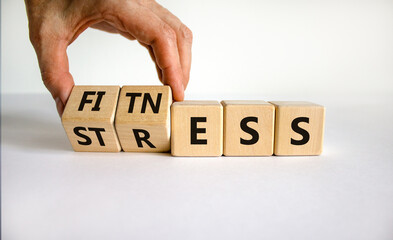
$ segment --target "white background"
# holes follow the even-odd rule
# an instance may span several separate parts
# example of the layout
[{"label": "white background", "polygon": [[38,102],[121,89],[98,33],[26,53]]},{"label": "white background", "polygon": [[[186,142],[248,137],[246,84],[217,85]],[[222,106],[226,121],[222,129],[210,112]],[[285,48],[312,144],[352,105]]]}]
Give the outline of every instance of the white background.
[{"label": "white background", "polygon": [[[393,1],[389,0],[352,1],[344,0],[322,1],[276,1],[244,0],[240,1],[226,0],[169,0],[159,2],[180,18],[194,32],[193,61],[190,83],[186,93],[186,98],[211,98],[219,100],[224,97],[253,98],[272,98],[281,100],[324,95],[335,97],[344,97],[349,95],[393,95]],[[68,49],[70,70],[74,77],[76,84],[109,84],[116,85],[149,84],[159,84],[155,69],[147,51],[136,42],[131,42],[119,36],[88,28]],[[40,93],[46,91],[40,79],[40,75],[34,51],[28,40],[27,20],[23,1],[2,0],[2,91],[6,93]]]},{"label": "white background", "polygon": [[[131,239],[309,239],[392,240],[393,233],[393,1],[270,1],[178,0],[160,2],[184,21],[194,32],[193,62],[190,84],[185,98],[194,99],[222,99],[309,100],[326,106],[326,121],[324,151],[320,157],[263,157],[175,158],[168,154],[130,153],[73,153],[51,98],[42,85],[34,51],[28,40],[27,21],[22,0],[1,0],[2,34],[2,110],[1,114],[2,240]],[[153,64],[144,48],[121,37],[88,29],[68,50],[72,73],[77,84],[159,84]]]}]

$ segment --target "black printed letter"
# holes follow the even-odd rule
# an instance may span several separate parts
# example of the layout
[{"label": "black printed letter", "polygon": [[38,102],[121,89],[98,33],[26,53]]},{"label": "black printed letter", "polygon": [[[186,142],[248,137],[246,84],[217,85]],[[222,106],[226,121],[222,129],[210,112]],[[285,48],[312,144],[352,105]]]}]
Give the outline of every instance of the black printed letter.
[{"label": "black printed letter", "polygon": [[80,103],[78,110],[79,111],[83,111],[84,105],[87,103],[92,103],[92,100],[91,99],[87,99],[88,95],[95,95],[96,92],[94,91],[85,91],[83,94],[83,96]]},{"label": "black printed letter", "polygon": [[97,99],[95,106],[92,108],[92,111],[98,111],[100,110],[100,106],[99,108],[103,95],[105,95],[105,92],[104,91],[100,91],[98,92],[97,93],[98,96]]},{"label": "black printed letter", "polygon": [[148,100],[151,107],[154,113],[158,113],[159,111],[162,95],[162,93],[158,93],[157,100],[156,99],[156,104],[154,105],[152,98],[150,94],[151,93],[145,93],[144,96],[142,106],[141,113],[145,113],[146,112],[146,108],[147,102]]},{"label": "black printed letter", "polygon": [[87,136],[79,132],[81,131],[83,131],[81,130],[86,131],[86,128],[82,127],[75,127],[73,131],[74,131],[75,135],[77,135],[77,136],[82,138],[85,139],[85,142],[79,141],[80,140],[76,141],[81,145],[90,145],[92,143],[91,139]]},{"label": "black printed letter", "polygon": [[248,126],[247,125],[248,122],[254,122],[258,123],[258,118],[256,117],[247,117],[242,119],[240,125],[242,130],[247,133],[251,135],[253,137],[249,140],[246,140],[242,138],[240,139],[240,143],[244,145],[252,145],[258,142],[259,138],[259,134],[256,130],[251,128]]},{"label": "black printed letter", "polygon": [[300,122],[304,122],[309,123],[309,118],[307,117],[299,117],[295,119],[292,122],[291,126],[293,130],[294,131],[299,134],[303,136],[304,137],[300,140],[296,140],[291,138],[291,144],[294,145],[303,145],[307,143],[309,141],[310,137],[309,133],[305,130],[299,127],[298,125]]},{"label": "black printed letter", "polygon": [[102,137],[101,132],[105,132],[105,129],[103,128],[88,128],[89,131],[94,131],[96,134],[98,140],[100,144],[100,146],[105,146],[105,144]]},{"label": "black printed letter", "polygon": [[[133,131],[137,144],[139,148],[143,148],[142,141],[143,141],[151,148],[157,148],[148,140],[150,137],[150,135],[148,131],[141,129],[133,129]],[[143,133],[144,135],[142,138],[139,133]]]},{"label": "black printed letter", "polygon": [[[92,103],[92,100],[86,98],[90,95],[95,95],[96,93],[95,91],[85,91],[83,94],[78,110],[79,111],[83,111],[84,105],[87,103]],[[105,93],[104,91],[100,91],[98,92],[97,93],[98,97],[95,105],[91,110],[94,111],[99,111],[100,109],[100,105],[103,95],[105,95]]]},{"label": "black printed letter", "polygon": [[135,102],[136,97],[141,97],[142,95],[142,93],[126,93],[127,98],[128,97],[131,97],[130,102],[128,113],[133,113],[133,110]]},{"label": "black printed letter", "polygon": [[207,118],[205,117],[191,117],[191,144],[199,144],[203,145],[207,144],[207,139],[197,139],[197,134],[200,133],[206,133],[206,128],[197,128],[197,123],[200,122],[207,122]]}]

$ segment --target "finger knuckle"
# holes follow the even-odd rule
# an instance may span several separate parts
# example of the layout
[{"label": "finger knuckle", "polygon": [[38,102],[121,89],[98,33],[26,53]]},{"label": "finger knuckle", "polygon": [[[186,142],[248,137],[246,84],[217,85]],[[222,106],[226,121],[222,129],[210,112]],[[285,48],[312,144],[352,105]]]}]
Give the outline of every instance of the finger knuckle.
[{"label": "finger knuckle", "polygon": [[136,3],[142,6],[148,7],[149,6],[153,3],[154,3],[154,0],[137,0]]},{"label": "finger knuckle", "polygon": [[50,72],[45,69],[41,69],[41,76],[42,80],[46,87],[50,87],[56,80],[56,75],[52,72]]},{"label": "finger knuckle", "polygon": [[32,27],[30,27],[29,36],[30,41],[33,46],[37,49],[39,49],[48,38],[50,34],[47,32],[49,32],[47,28],[48,27],[42,26],[45,24],[40,24],[40,25]]},{"label": "finger knuckle", "polygon": [[39,35],[34,32],[32,32],[30,31],[29,35],[29,39],[30,41],[33,46],[37,46],[39,44],[40,40],[41,39]]},{"label": "finger knuckle", "polygon": [[164,37],[167,41],[174,42],[176,42],[177,38],[176,33],[168,24],[163,24],[162,27],[162,33]]},{"label": "finger knuckle", "polygon": [[187,25],[181,24],[180,29],[180,33],[182,38],[189,42],[192,42],[193,40],[193,35],[192,31],[186,26]]},{"label": "finger knuckle", "polygon": [[42,41],[43,37],[43,36],[39,28],[38,29],[36,28],[30,27],[29,35],[29,39],[31,43],[34,47],[38,47]]}]

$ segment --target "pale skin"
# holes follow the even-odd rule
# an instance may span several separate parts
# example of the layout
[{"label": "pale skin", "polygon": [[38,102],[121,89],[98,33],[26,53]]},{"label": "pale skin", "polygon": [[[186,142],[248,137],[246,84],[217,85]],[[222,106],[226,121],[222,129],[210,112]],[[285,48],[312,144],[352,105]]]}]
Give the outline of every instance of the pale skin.
[{"label": "pale skin", "polygon": [[84,30],[90,27],[113,33],[117,33],[131,40],[136,40],[143,46],[147,48],[156,66],[159,79],[162,83],[171,87],[175,101],[182,101],[184,97],[184,92],[189,80],[191,60],[192,32],[174,15],[153,0],[25,0],[26,7],[29,23],[30,40],[36,52],[43,82],[54,98],[60,117],[63,112],[74,83],[73,78],[69,71],[69,64],[66,49]]}]

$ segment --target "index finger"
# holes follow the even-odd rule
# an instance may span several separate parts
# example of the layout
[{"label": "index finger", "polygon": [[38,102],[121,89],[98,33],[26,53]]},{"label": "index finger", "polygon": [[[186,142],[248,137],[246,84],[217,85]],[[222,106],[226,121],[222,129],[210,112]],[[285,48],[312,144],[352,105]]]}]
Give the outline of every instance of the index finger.
[{"label": "index finger", "polygon": [[177,45],[176,32],[166,23],[160,19],[160,18],[147,8],[133,3],[130,3],[120,10],[116,11],[116,19],[112,19],[115,23],[118,18],[121,23],[119,27],[128,32],[139,41],[152,47],[157,65],[161,69],[163,83],[171,87],[173,94],[174,100],[181,101],[184,99],[183,74],[180,62],[179,52]]}]

